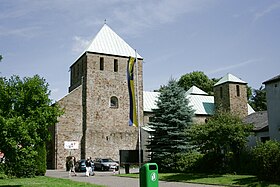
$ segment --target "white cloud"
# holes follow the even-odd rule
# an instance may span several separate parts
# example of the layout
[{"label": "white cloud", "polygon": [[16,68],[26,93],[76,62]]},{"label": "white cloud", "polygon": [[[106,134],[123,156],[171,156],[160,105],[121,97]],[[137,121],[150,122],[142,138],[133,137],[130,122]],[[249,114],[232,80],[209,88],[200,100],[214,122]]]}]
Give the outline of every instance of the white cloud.
[{"label": "white cloud", "polygon": [[134,33],[134,35],[138,35],[142,32],[147,29],[151,29],[159,25],[174,22],[178,19],[183,15],[194,11],[198,11],[202,9],[214,1],[207,1],[201,0],[203,1],[191,0],[164,0],[160,1],[131,1],[127,2],[124,6],[119,6],[114,9],[114,14],[113,18],[118,22],[122,23],[122,28],[121,32],[126,34],[130,34]]},{"label": "white cloud", "polygon": [[254,22],[265,16],[275,10],[280,8],[280,3],[279,1],[277,2],[273,4],[272,4],[263,10],[259,11],[260,12],[255,13],[254,20]]},{"label": "white cloud", "polygon": [[207,74],[209,75],[217,73],[226,71],[242,67],[247,65],[253,63],[261,61],[261,59],[252,59],[248,60],[241,62],[237,64],[229,65],[224,67],[216,68],[218,69],[208,71]]},{"label": "white cloud", "polygon": [[40,33],[41,28],[36,26],[32,27],[13,28],[5,28],[0,26],[0,37],[3,36],[15,36],[19,37],[32,38],[36,36],[39,36],[41,32]]},{"label": "white cloud", "polygon": [[90,40],[85,39],[79,36],[74,36],[73,41],[74,39],[74,42],[72,46],[72,51],[76,53],[80,53],[86,49],[89,45],[90,44]]}]

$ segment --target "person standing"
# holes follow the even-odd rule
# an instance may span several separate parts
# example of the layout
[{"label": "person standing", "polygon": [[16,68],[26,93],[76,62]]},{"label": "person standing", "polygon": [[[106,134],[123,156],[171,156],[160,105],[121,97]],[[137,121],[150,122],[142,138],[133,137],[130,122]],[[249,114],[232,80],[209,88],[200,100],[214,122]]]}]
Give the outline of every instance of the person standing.
[{"label": "person standing", "polygon": [[89,177],[91,172],[92,166],[92,165],[90,157],[88,157],[85,163],[86,167],[86,176]]},{"label": "person standing", "polygon": [[73,157],[71,157],[68,164],[69,164],[69,177],[73,171],[75,177],[76,175],[77,177],[74,166],[75,164],[75,158]]}]

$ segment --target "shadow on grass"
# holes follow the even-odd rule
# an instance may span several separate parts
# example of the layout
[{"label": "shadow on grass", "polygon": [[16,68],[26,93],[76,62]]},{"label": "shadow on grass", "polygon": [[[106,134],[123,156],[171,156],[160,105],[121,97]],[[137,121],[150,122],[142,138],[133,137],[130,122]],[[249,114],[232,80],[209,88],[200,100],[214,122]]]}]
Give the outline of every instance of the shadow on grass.
[{"label": "shadow on grass", "polygon": [[21,187],[23,185],[0,185],[0,187]]},{"label": "shadow on grass", "polygon": [[218,174],[210,174],[212,175],[206,174],[199,174],[183,173],[178,173],[170,175],[165,175],[163,174],[160,178],[160,180],[170,181],[185,182],[191,181],[199,179],[209,178],[213,178],[222,177],[222,175]]},{"label": "shadow on grass", "polygon": [[216,185],[231,186],[237,186],[258,187],[266,187],[272,184],[280,185],[278,184],[269,182],[259,181],[257,177],[255,176],[241,177],[233,175],[210,174],[205,174],[181,173],[176,173],[172,174],[162,174],[159,179],[160,180],[168,181],[173,182],[184,182],[191,183]]},{"label": "shadow on grass", "polygon": [[280,183],[275,183],[263,181],[260,181],[256,178],[258,177],[246,177],[248,178],[236,179],[234,180],[234,184],[239,185],[251,187],[265,187],[269,186],[273,184],[274,185],[280,186]]},{"label": "shadow on grass", "polygon": [[247,178],[235,179],[233,180],[233,184],[235,185],[239,185],[251,187],[264,186],[262,187],[268,186],[268,184],[265,185],[265,182],[263,186],[262,184],[257,178],[258,177],[245,177]]}]

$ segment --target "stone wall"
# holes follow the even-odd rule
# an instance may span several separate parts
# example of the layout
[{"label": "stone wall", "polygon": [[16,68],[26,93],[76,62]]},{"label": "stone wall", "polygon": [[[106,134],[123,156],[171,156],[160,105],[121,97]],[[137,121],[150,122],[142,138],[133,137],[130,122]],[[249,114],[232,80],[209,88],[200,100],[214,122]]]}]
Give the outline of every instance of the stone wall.
[{"label": "stone wall", "polygon": [[207,119],[211,117],[210,115],[195,115],[193,118],[193,123],[196,124],[202,124],[206,123]]},{"label": "stone wall", "polygon": [[60,169],[65,168],[65,160],[67,156],[72,155],[79,159],[80,157],[80,150],[66,150],[64,147],[64,141],[76,141],[80,142],[82,137],[82,86],[79,86],[70,93],[60,100],[58,102],[59,106],[64,109],[64,114],[60,117],[58,119],[59,122],[55,125],[55,157],[56,159],[55,168]]},{"label": "stone wall", "polygon": [[[128,126],[129,112],[129,100],[127,80],[127,64],[128,58],[87,53],[86,100],[86,114],[87,128],[86,126],[85,156],[98,157],[110,157],[116,160],[119,160],[119,150],[126,149],[137,149],[138,135],[138,128]],[[143,100],[142,63],[141,59],[138,63],[139,86],[140,110],[140,117],[143,112]],[[110,101],[111,97],[115,97],[118,98],[118,107],[112,107]],[[104,60],[104,70],[100,70],[100,60],[101,56]],[[114,73],[114,60],[117,60],[118,64],[118,71]]]},{"label": "stone wall", "polygon": [[247,96],[247,89],[245,84],[231,83],[225,83],[214,87],[215,108],[216,111],[230,112],[241,117],[241,118],[246,116],[248,115]]},{"label": "stone wall", "polygon": [[[54,130],[54,140],[55,169],[61,169],[65,168],[65,158],[70,155],[75,156],[77,160],[88,157],[97,158],[111,158],[115,160],[119,160],[119,150],[133,150],[138,149],[138,127],[129,127],[128,123],[129,117],[129,99],[127,79],[127,67],[128,57],[122,57],[90,53],[86,53],[76,61],[71,67],[71,78],[69,90],[70,93],[57,103],[63,108],[65,113],[59,118]],[[138,89],[140,125],[143,121],[143,95],[142,60],[138,60],[138,76],[134,75],[135,81],[135,89],[138,83]],[[79,150],[68,150],[64,149],[64,141],[79,141]],[[101,56],[104,60],[104,69],[100,71],[100,60]],[[112,103],[112,97],[117,98],[117,106]],[[135,67],[135,74],[137,72]]]},{"label": "stone wall", "polygon": [[[248,115],[248,109],[247,102],[248,104],[247,97],[247,88],[245,84],[230,84],[229,87],[230,107],[230,111],[239,116],[242,118],[243,118]],[[239,88],[239,94],[237,94],[238,90]],[[238,89],[236,88],[239,87]]]}]

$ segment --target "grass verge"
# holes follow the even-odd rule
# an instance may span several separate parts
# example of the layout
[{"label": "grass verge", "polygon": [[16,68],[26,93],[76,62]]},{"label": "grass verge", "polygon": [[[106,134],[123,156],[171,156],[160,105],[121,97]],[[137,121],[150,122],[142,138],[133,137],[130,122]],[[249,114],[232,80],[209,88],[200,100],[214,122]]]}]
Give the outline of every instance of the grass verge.
[{"label": "grass verge", "polygon": [[53,178],[42,176],[42,177],[29,178],[25,178],[5,179],[1,179],[0,182],[0,186],[11,187],[74,187],[72,186],[79,187],[103,187],[105,186],[90,184],[88,183],[78,182],[66,179],[54,178]]},{"label": "grass verge", "polygon": [[[257,177],[252,175],[234,175],[226,174],[228,175],[211,174],[213,175],[207,174],[201,174],[179,173],[159,173],[159,180],[165,181],[180,182],[188,183],[205,184],[213,185],[232,186],[238,186],[259,187],[280,187],[280,184],[262,181],[259,181]],[[138,178],[140,174],[123,174],[119,176],[121,176]]]}]

